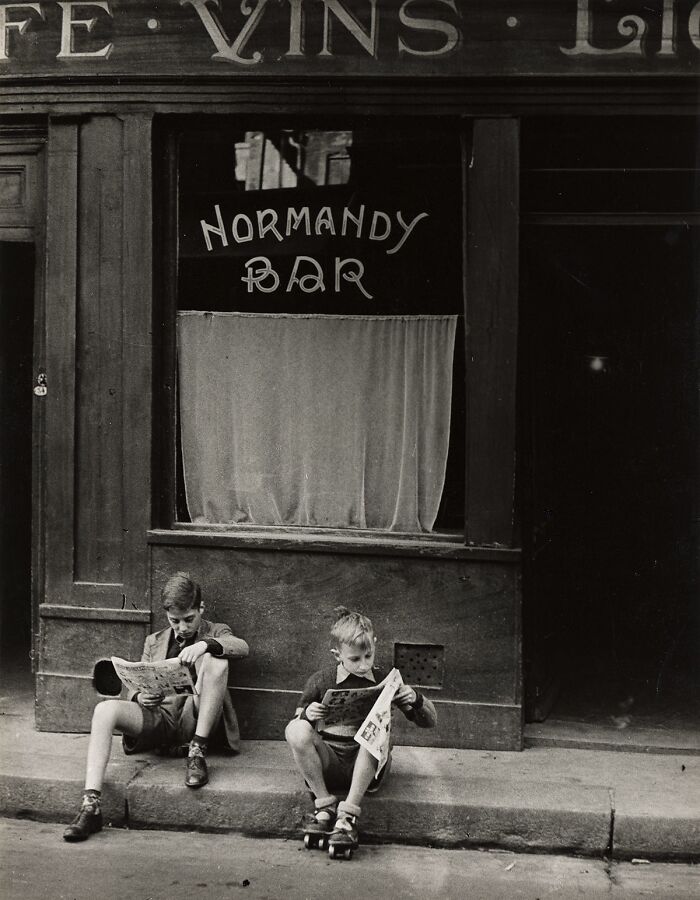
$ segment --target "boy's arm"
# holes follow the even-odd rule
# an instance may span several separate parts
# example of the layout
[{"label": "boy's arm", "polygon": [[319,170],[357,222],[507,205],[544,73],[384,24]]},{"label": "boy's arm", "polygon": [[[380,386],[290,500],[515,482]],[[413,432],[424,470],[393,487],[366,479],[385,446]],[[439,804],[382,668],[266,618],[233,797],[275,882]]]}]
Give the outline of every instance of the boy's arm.
[{"label": "boy's arm", "polygon": [[308,678],[297,704],[294,717],[310,721],[306,716],[306,709],[312,703],[322,701],[322,694],[318,676],[319,673],[315,673]]},{"label": "boy's arm", "polygon": [[437,723],[437,713],[434,705],[432,701],[418,690],[414,688],[416,699],[412,704],[399,704],[399,707],[406,717],[418,727],[423,728],[433,728]]},{"label": "boy's arm", "polygon": [[249,652],[249,647],[246,641],[235,636],[228,625],[219,625],[208,634],[201,638],[207,643],[209,652],[216,656],[220,656],[228,658],[240,658],[248,656]]}]

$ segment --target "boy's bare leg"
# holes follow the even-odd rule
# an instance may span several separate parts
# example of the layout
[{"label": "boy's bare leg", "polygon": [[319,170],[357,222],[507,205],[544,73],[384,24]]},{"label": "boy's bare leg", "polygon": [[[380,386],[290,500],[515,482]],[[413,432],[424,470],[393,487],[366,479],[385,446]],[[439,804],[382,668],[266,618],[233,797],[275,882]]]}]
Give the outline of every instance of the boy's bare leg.
[{"label": "boy's bare leg", "polygon": [[144,724],[143,711],[140,705],[134,702],[114,699],[98,703],[93,713],[86,765],[85,789],[80,809],[76,817],[63,833],[64,840],[70,842],[82,841],[103,828],[103,821],[101,809],[101,790],[107,765],[110,757],[113,730],[117,729],[130,736],[137,736],[142,733]]},{"label": "boy's bare leg", "polygon": [[228,681],[228,658],[213,657],[210,653],[205,653],[197,661],[197,693],[194,698],[196,721],[195,733],[190,742],[185,773],[185,784],[191,788],[199,788],[207,784],[209,779],[206,758],[209,739],[221,715]]},{"label": "boy's bare leg", "polygon": [[194,699],[195,709],[197,713],[197,721],[196,732],[202,739],[210,736],[221,714],[228,681],[228,658],[214,657],[206,652],[201,658],[196,685],[198,693]]},{"label": "boy's bare leg", "polygon": [[87,757],[86,769],[85,790],[101,791],[105,773],[111,750],[113,730],[118,730],[130,736],[138,736],[143,728],[143,712],[138,703],[121,700],[107,700],[97,704],[93,713]]},{"label": "boy's bare leg", "polygon": [[351,784],[345,803],[353,806],[360,807],[363,798],[376,773],[378,762],[364,747],[360,747],[354,766]]},{"label": "boy's bare leg", "polygon": [[330,796],[323,774],[323,762],[321,754],[325,748],[323,740],[313,728],[310,723],[304,720],[294,719],[286,726],[285,737],[291,749],[297,767],[305,779],[310,789],[317,799]]}]

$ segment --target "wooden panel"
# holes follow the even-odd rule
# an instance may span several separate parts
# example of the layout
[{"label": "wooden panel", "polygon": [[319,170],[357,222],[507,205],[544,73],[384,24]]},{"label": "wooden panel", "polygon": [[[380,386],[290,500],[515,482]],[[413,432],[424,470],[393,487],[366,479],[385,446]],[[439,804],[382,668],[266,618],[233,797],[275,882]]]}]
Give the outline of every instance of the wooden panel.
[{"label": "wooden panel", "polygon": [[473,126],[471,154],[466,160],[467,196],[465,226],[468,234],[465,265],[466,279],[467,361],[467,543],[512,546],[514,538],[515,395],[516,375],[518,286],[518,166],[519,122],[512,119],[476,119]]},{"label": "wooden panel", "polygon": [[[518,705],[475,704],[466,702],[441,702],[434,692],[428,692],[436,704],[439,725],[434,729],[420,729],[411,723],[399,712],[394,712],[392,734],[395,743],[401,745],[503,750],[522,750],[522,712]],[[237,714],[243,740],[282,740],[286,724],[293,715],[298,697],[296,692],[255,689],[234,688],[230,691]],[[233,679],[235,684],[235,669]]]},{"label": "wooden panel", "polygon": [[93,670],[98,661],[117,655],[130,659],[140,659],[146,634],[150,631],[149,616],[143,612],[102,609],[81,609],[77,607],[46,604],[40,607],[41,627],[41,642],[40,665],[36,685],[36,723],[39,730],[70,732],[82,732],[89,731],[94,704],[102,697],[93,686]]},{"label": "wooden panel", "polygon": [[122,232],[123,224],[122,123],[114,117],[95,117],[82,124],[80,135],[79,234],[79,293],[77,317],[76,435],[75,464],[77,473],[75,495],[75,580],[86,582],[121,582],[122,508],[122,401],[123,395],[122,376]]},{"label": "wooden panel", "polygon": [[[46,404],[46,527],[46,588],[43,597],[50,603],[114,611],[140,611],[146,622],[151,617],[146,602],[146,531],[150,523],[151,223],[150,117],[104,117],[78,122],[52,121],[49,136],[47,201],[46,352],[49,391]],[[61,696],[85,690],[79,678],[91,674],[95,653],[139,656],[146,626],[133,627],[118,617],[107,626],[77,612],[75,622],[50,616],[45,603],[39,610],[42,621],[40,676],[62,678]],[[47,728],[53,714],[42,706],[48,693],[39,695],[39,715]]]},{"label": "wooden panel", "polygon": [[151,260],[151,187],[150,118],[103,116],[77,124],[52,123],[49,151],[47,258],[47,357],[49,388],[46,450],[52,463],[46,471],[48,498],[47,538],[51,547],[47,583],[49,601],[70,602],[71,596],[78,605],[145,607],[145,537],[150,518],[150,492]]},{"label": "wooden panel", "polygon": [[244,79],[216,82],[209,79],[184,82],[181,78],[162,83],[101,80],[98,84],[84,83],[4,82],[0,97],[0,110],[6,113],[43,115],[103,113],[122,108],[130,109],[147,107],[157,113],[251,115],[264,114],[350,116],[354,115],[457,116],[509,116],[589,114],[599,116],[653,115],[663,117],[678,115],[696,115],[698,106],[697,77],[678,77],[647,80],[631,76],[616,78],[490,80],[450,79],[413,79],[386,81],[376,78],[343,79],[342,84],[329,78],[303,82],[290,76],[255,81]]},{"label": "wooden panel", "polygon": [[[203,0],[158,5],[151,0],[112,0],[108,8],[63,13],[57,3],[41,3],[41,16],[27,7],[7,14],[10,21],[27,23],[23,30],[8,28],[7,59],[0,61],[0,76],[163,75],[204,75],[216,79],[265,75],[320,77],[336,74],[391,76],[530,76],[625,75],[697,74],[700,44],[700,15],[691,0],[669,4],[663,0],[624,0],[610,5],[597,0],[564,3],[559,0],[453,0],[427,0],[423,3],[375,3],[365,0],[302,4],[273,2],[264,0],[248,5],[220,3],[215,10]],[[69,24],[71,19],[95,18],[93,30]],[[329,15],[329,38],[324,40],[324,17]],[[62,29],[71,38],[62,44]]]},{"label": "wooden panel", "polygon": [[43,674],[67,674],[91,677],[96,661],[116,655],[131,659],[140,659],[145,637],[149,630],[149,623],[109,618],[83,618],[79,608],[73,607],[71,616],[47,616],[41,608],[42,625],[41,670]]},{"label": "wooden panel", "polygon": [[243,687],[300,690],[307,675],[331,661],[328,636],[336,604],[358,607],[372,618],[378,635],[378,665],[393,665],[393,642],[432,644],[444,646],[444,679],[440,699],[512,704],[520,704],[518,577],[516,566],[485,562],[446,561],[362,556],[330,556],[326,554],[152,546],[151,594],[153,598],[155,627],[164,627],[165,618],[158,601],[161,586],[173,572],[184,568],[202,581],[207,618],[228,622],[251,646],[251,656],[237,665],[235,685]]},{"label": "wooden panel", "polygon": [[[30,238],[34,236],[40,205],[42,185],[38,154],[41,149],[41,143],[27,146],[27,152],[19,152],[17,145],[13,142],[2,141],[3,135],[0,131],[0,229],[26,229]],[[5,230],[2,239],[7,239]]]},{"label": "wooden panel", "polygon": [[78,127],[76,123],[53,120],[49,127],[47,158],[46,290],[49,301],[46,305],[46,370],[49,388],[46,406],[46,494],[44,536],[46,551],[46,594],[55,602],[67,601],[71,593],[73,566],[74,464],[75,331],[76,327],[78,158]]},{"label": "wooden panel", "polygon": [[123,347],[123,483],[124,505],[123,566],[124,595],[129,608],[137,607],[150,609],[147,593],[147,550],[144,537],[151,522],[151,451],[152,405],[150,401],[152,362],[152,203],[151,116],[129,116],[124,119],[123,155],[124,215],[122,265],[123,276],[122,299],[124,308],[122,341]]}]

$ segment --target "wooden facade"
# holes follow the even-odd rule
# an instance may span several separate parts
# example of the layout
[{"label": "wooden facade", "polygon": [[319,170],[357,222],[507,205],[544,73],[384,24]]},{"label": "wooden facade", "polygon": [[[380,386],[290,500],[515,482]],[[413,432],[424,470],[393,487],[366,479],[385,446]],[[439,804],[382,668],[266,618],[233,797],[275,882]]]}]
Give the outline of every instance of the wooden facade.
[{"label": "wooden facade", "polygon": [[[399,736],[440,746],[519,749],[523,730],[522,611],[523,544],[518,430],[521,201],[521,122],[546,116],[643,117],[662,130],[665,116],[696,117],[700,63],[700,4],[669,0],[472,2],[468,0],[256,3],[247,14],[224,2],[1,3],[0,7],[0,241],[28,241],[36,246],[34,372],[48,390],[33,397],[33,643],[37,685],[37,728],[85,731],[95,700],[94,665],[112,654],[136,659],[146,634],[163,623],[158,590],[169,573],[185,568],[202,579],[211,618],[229,622],[251,645],[251,658],[231,668],[231,687],[245,737],[280,738],[305,674],[327,661],[328,613],[339,602],[359,606],[373,618],[380,638],[379,661],[392,664],[396,645],[433,647],[443,666],[441,683],[427,687],[443,722],[436,734]],[[174,354],[171,336],[177,228],[171,185],[177,181],[177,163],[167,149],[171,136],[201,129],[204,123],[312,122],[316,127],[354,121],[410,124],[417,119],[450,127],[461,148],[465,413],[464,531],[460,538],[381,535],[274,528],[201,528],[177,523]]]}]

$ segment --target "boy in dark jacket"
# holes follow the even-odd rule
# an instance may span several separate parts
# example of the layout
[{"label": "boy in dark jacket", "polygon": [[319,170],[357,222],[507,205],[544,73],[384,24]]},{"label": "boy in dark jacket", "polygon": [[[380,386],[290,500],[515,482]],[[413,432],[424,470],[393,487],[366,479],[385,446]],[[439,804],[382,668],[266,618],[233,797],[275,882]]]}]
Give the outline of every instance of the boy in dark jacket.
[{"label": "boy in dark jacket", "polygon": [[144,663],[176,657],[183,664],[189,666],[196,681],[197,696],[132,693],[128,700],[115,699],[98,702],[93,714],[87,758],[85,788],[80,812],[62,835],[67,842],[83,841],[102,828],[101,789],[110,755],[113,730],[122,731],[124,752],[133,753],[151,749],[165,751],[189,743],[184,784],[191,788],[201,787],[208,782],[206,755],[209,738],[221,720],[226,746],[233,752],[239,751],[239,734],[237,720],[227,688],[229,659],[247,656],[249,649],[245,641],[235,636],[228,625],[205,620],[200,585],[187,574],[180,572],[171,577],[162,589],[161,598],[170,626],[147,637],[142,656]]}]

